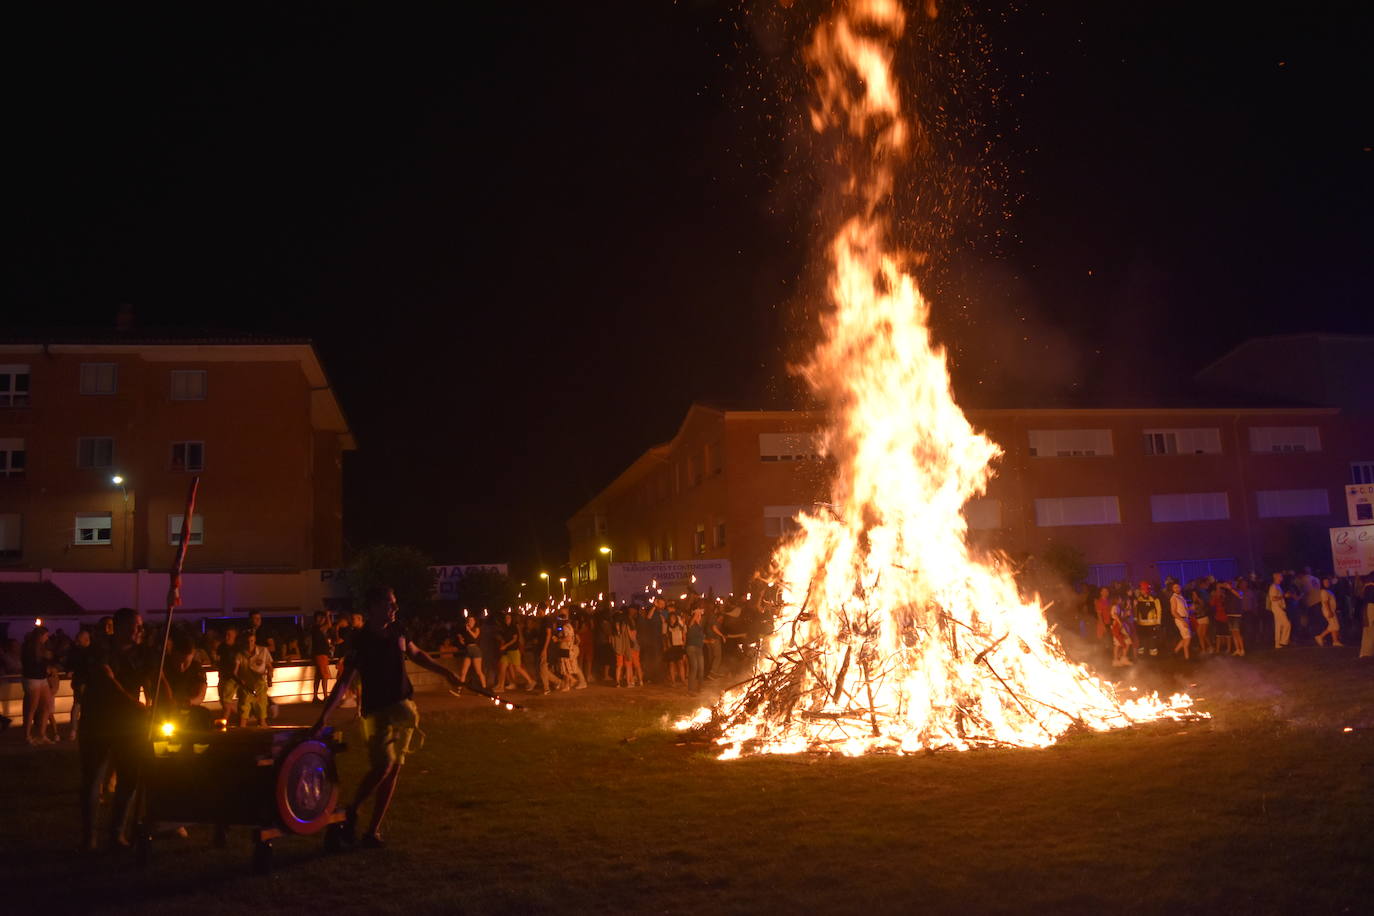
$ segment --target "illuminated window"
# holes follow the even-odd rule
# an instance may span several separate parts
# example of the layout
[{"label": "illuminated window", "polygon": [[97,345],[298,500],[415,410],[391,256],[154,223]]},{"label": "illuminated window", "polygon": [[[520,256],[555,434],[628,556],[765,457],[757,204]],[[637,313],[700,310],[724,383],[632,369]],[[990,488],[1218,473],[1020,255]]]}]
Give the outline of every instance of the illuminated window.
[{"label": "illuminated window", "polygon": [[706,527],[704,523],[697,523],[694,535],[694,553],[698,556],[704,555],[706,551],[707,538]]},{"label": "illuminated window", "polygon": [[1181,428],[1179,429],[1148,429],[1144,431],[1144,446],[1146,455],[1171,455],[1222,454],[1220,428]]},{"label": "illuminated window", "polygon": [[0,440],[0,478],[18,478],[24,476],[26,468],[26,453],[25,440],[21,438],[5,438]]},{"label": "illuminated window", "polygon": [[718,548],[726,546],[726,527],[724,521],[717,521],[713,528],[713,546]]},{"label": "illuminated window", "polygon": [[1238,575],[1238,564],[1234,558],[1208,558],[1210,559],[1161,561],[1155,564],[1160,579],[1171,578],[1183,584],[1210,576],[1220,580],[1234,580]]},{"label": "illuminated window", "polygon": [[760,433],[759,438],[760,460],[768,462],[799,461],[819,458],[820,451],[815,434],[773,433]]},{"label": "illuminated window", "polygon": [[1330,515],[1329,492],[1323,488],[1317,489],[1275,490],[1261,491],[1257,492],[1258,514],[1260,518],[1275,518]]},{"label": "illuminated window", "polygon": [[1350,483],[1355,484],[1374,484],[1374,461],[1365,461],[1363,462],[1352,462],[1350,468]]},{"label": "illuminated window", "polygon": [[1318,427],[1253,427],[1249,429],[1250,437],[1251,451],[1257,453],[1320,452],[1321,448],[1320,433]]},{"label": "illuminated window", "polygon": [[117,366],[113,363],[82,363],[80,369],[80,393],[84,395],[110,395],[116,393],[117,381]]},{"label": "illuminated window", "polygon": [[[179,546],[184,515],[167,515],[168,541],[171,546]],[[203,528],[203,517],[197,514],[192,517],[191,527],[189,533],[188,543],[193,546],[203,544],[204,533]]]},{"label": "illuminated window", "polygon": [[29,407],[30,375],[30,367],[26,365],[12,365],[0,365],[0,407]]},{"label": "illuminated window", "polygon": [[113,466],[113,439],[109,437],[81,437],[78,441],[78,467],[85,469],[106,469]]},{"label": "illuminated window", "polygon": [[22,518],[20,514],[14,513],[0,513],[0,558],[9,559],[16,559],[22,556]]},{"label": "illuminated window", "polygon": [[1172,522],[1218,520],[1229,518],[1229,501],[1227,492],[1207,493],[1161,494],[1151,496],[1151,507],[1153,522]]},{"label": "illuminated window", "polygon": [[171,451],[171,469],[179,471],[202,471],[204,466],[204,443],[199,441],[172,442]]},{"label": "illuminated window", "polygon": [[989,498],[979,498],[968,501],[964,509],[964,515],[969,528],[973,530],[992,530],[1002,528],[1002,506],[1000,500]]},{"label": "illuminated window", "polygon": [[1091,497],[1079,497],[1035,499],[1037,527],[1048,527],[1120,524],[1119,502],[1116,496],[1095,496]]},{"label": "illuminated window", "polygon": [[1085,581],[1096,587],[1107,587],[1119,582],[1127,581],[1128,569],[1127,564],[1098,564],[1088,566],[1088,574]]},{"label": "illuminated window", "polygon": [[775,538],[790,535],[801,529],[797,520],[797,516],[806,510],[804,506],[764,506],[764,536]]},{"label": "illuminated window", "polygon": [[207,395],[207,372],[203,370],[172,370],[170,374],[171,378],[171,400],[198,400],[205,399]]},{"label": "illuminated window", "polygon": [[107,545],[111,543],[112,533],[112,518],[110,513],[80,513],[75,516],[75,524],[74,545]]},{"label": "illuminated window", "polygon": [[1052,430],[1029,430],[1029,448],[1031,457],[1110,456],[1114,454],[1111,429],[1052,429]]}]

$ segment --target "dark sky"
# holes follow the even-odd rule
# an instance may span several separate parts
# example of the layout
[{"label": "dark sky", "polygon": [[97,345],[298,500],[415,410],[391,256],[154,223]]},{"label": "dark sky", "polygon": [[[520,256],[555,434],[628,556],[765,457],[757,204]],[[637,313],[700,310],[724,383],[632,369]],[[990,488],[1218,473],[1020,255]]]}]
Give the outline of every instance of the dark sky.
[{"label": "dark sky", "polygon": [[[10,243],[5,292],[11,325],[109,326],[120,302],[133,303],[141,327],[216,327],[314,338],[362,447],[345,465],[348,542],[413,542],[444,562],[555,563],[564,556],[563,520],[647,446],[670,436],[693,399],[771,405],[791,397],[783,366],[810,340],[824,174],[803,124],[806,80],[796,54],[813,12],[807,3],[636,0],[624,3],[166,5],[154,11],[109,4],[9,12],[5,54]],[[931,130],[931,153],[898,202],[905,239],[932,253],[923,275],[964,396],[972,403],[1034,402],[1085,392],[1127,398],[1194,369],[1247,336],[1309,330],[1371,333],[1373,131],[1369,4],[1292,4],[1273,14],[1254,4],[1056,2],[945,7],[934,26],[914,15],[902,71]]]}]

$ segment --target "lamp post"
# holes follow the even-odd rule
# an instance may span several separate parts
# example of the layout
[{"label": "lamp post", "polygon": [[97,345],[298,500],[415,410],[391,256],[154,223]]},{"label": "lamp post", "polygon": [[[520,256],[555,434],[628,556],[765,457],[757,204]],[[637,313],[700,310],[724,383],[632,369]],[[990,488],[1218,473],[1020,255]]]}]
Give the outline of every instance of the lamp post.
[{"label": "lamp post", "polygon": [[565,601],[566,599],[566,587],[567,577],[560,577],[559,579],[562,589],[562,596]]},{"label": "lamp post", "polygon": [[614,594],[611,588],[610,576],[613,553],[612,547],[607,545],[603,545],[599,547],[599,552],[606,557],[607,565],[606,588],[605,587],[606,594],[610,596],[611,600],[614,601]]},{"label": "lamp post", "polygon": [[125,479],[122,475],[116,474],[111,477],[111,483],[121,491],[123,499],[123,517],[122,534],[124,563],[125,568],[130,568],[130,539],[129,496]]},{"label": "lamp post", "polygon": [[540,578],[546,583],[546,594],[551,603],[551,584],[549,575],[547,572],[541,571],[539,574]]}]

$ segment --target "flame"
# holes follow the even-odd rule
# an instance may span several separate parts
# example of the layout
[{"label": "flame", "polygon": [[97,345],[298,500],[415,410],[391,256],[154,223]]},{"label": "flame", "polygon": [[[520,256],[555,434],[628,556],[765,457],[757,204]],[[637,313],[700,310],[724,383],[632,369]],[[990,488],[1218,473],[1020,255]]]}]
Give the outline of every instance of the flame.
[{"label": "flame", "polygon": [[820,443],[837,467],[828,504],[799,516],[799,533],[778,548],[767,576],[780,582],[781,613],[760,652],[753,678],[676,726],[711,728],[726,759],[754,753],[899,751],[986,746],[1045,747],[1074,726],[1103,730],[1167,716],[1188,718],[1192,701],[1185,695],[1120,700],[1113,687],[1067,659],[1036,600],[1024,600],[1004,562],[972,555],[962,510],[968,500],[984,492],[1000,448],[971,425],[953,399],[944,351],[931,340],[928,304],[889,238],[891,200],[899,166],[909,157],[913,138],[893,71],[894,48],[907,23],[897,0],[842,0],[836,12],[819,26],[804,56],[814,73],[817,100],[810,114],[814,130],[839,134],[838,156],[849,172],[843,187],[850,213],[831,240],[829,294],[835,307],[822,317],[822,342],[800,372],[831,408],[832,420]]}]

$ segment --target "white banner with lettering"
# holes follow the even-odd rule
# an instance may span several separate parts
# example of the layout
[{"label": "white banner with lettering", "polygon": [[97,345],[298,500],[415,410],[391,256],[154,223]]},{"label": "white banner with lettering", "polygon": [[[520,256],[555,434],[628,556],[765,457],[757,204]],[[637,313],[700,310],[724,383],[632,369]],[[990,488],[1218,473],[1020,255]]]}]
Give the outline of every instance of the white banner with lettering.
[{"label": "white banner with lettering", "polygon": [[690,588],[703,595],[713,588],[716,596],[726,596],[733,590],[730,561],[723,559],[649,562],[612,562],[610,570],[610,590],[618,599],[626,600],[637,594],[644,594],[646,587],[667,597],[676,598]]},{"label": "white banner with lettering", "polygon": [[1363,575],[1374,572],[1374,526],[1353,526],[1330,529],[1334,573],[1339,576]]}]

